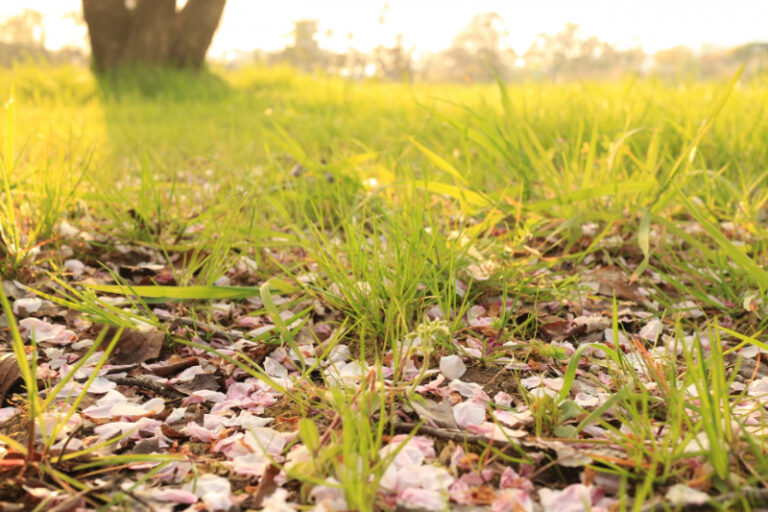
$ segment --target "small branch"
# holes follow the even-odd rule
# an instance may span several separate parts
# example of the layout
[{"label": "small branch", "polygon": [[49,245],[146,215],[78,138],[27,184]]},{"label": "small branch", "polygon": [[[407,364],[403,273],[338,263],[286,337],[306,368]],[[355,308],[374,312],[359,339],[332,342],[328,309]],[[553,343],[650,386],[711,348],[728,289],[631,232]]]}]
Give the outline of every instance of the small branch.
[{"label": "small branch", "polygon": [[[751,505],[758,506],[765,505],[768,501],[768,489],[762,489],[751,487],[746,487],[739,490],[714,496],[711,496],[707,504],[719,509],[724,509],[730,503],[742,499],[746,499]],[[659,502],[647,505],[640,509],[641,512],[660,512],[670,510],[670,504],[665,502]],[[688,511],[701,510],[702,505],[684,505],[675,509],[676,510]]]},{"label": "small branch", "polygon": [[185,317],[177,317],[173,319],[172,324],[181,325],[192,328],[196,330],[203,330],[207,331],[213,335],[227,340],[231,342],[240,337],[242,337],[242,332],[235,330],[228,331],[219,328],[214,325]]},{"label": "small branch", "polygon": [[111,381],[119,385],[135,386],[141,388],[151,391],[158,395],[171,399],[185,398],[187,395],[167,385],[159,383],[147,377],[142,376],[138,377],[122,376],[115,376],[107,375],[106,378]]},{"label": "small branch", "polygon": [[60,451],[59,456],[55,464],[57,466],[62,463],[62,459],[71,440],[75,438],[75,437],[83,428],[83,423],[80,423],[68,436],[65,442]]},{"label": "small branch", "polygon": [[413,423],[405,423],[399,422],[395,417],[394,426],[395,430],[402,433],[409,433],[418,428],[419,434],[429,435],[438,439],[452,441],[463,444],[465,443],[483,445],[491,444],[496,446],[509,447],[517,446],[510,442],[491,439],[483,435],[471,434],[458,430],[438,428],[426,426],[419,426]]}]

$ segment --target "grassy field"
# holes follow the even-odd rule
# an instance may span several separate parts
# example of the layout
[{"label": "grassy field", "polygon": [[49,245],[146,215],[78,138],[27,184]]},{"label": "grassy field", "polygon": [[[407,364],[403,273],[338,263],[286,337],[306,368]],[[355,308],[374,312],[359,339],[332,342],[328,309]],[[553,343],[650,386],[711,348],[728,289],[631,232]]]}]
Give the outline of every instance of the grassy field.
[{"label": "grassy field", "polygon": [[[32,510],[67,503],[95,509],[170,509],[178,502],[205,508],[355,510],[459,509],[472,510],[673,510],[704,505],[729,510],[750,510],[768,502],[768,372],[763,369],[767,315],[768,90],[764,81],[666,84],[649,80],[565,84],[409,85],[308,77],[286,68],[219,71],[200,77],[172,73],[97,82],[86,69],[23,67],[0,72],[0,98],[6,99],[2,135],[2,272],[6,301],[2,349],[15,356],[0,359],[0,401],[0,476],[26,487],[0,486],[0,502],[20,502]],[[177,373],[192,369],[212,380],[192,385]],[[130,410],[102,414],[109,396]],[[163,385],[178,393],[156,407]],[[163,335],[155,353],[149,354],[153,331]],[[239,387],[250,387],[251,403],[237,396]],[[118,426],[147,420],[153,428]]]}]

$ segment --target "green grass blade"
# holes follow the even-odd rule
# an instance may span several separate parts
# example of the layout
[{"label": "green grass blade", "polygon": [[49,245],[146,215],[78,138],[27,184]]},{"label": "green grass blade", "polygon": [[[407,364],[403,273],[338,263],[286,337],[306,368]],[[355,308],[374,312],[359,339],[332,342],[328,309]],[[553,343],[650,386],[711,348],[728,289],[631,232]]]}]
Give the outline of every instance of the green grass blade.
[{"label": "green grass blade", "polygon": [[713,224],[709,221],[683,192],[678,190],[679,196],[691,214],[700,224],[707,233],[716,243],[724,254],[740,267],[751,280],[765,290],[768,290],[768,273],[753,260],[741,249],[737,247]]},{"label": "green grass blade", "polygon": [[186,300],[208,300],[241,299],[260,296],[260,287],[212,286],[195,285],[182,287],[176,286],[133,286],[129,287],[118,285],[87,284],[88,288],[97,291],[122,295],[136,295],[141,297]]},{"label": "green grass blade", "polygon": [[448,173],[459,182],[465,185],[467,184],[467,180],[448,162],[412,138],[410,140],[435,166]]}]

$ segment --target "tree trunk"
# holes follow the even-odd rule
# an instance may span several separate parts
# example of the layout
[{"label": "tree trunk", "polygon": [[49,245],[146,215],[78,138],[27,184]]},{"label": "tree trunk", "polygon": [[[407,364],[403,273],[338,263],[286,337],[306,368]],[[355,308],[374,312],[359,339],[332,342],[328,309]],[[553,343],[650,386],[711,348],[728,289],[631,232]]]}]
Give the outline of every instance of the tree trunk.
[{"label": "tree trunk", "polygon": [[201,67],[222,15],[226,0],[189,0],[176,17],[176,24],[173,42],[171,46],[171,59],[181,66],[197,69]]},{"label": "tree trunk", "polygon": [[198,69],[202,66],[205,56],[221,18],[226,0],[188,0],[180,12],[176,12],[176,0],[136,0],[133,8],[127,8],[125,0],[82,0],[84,17],[88,27],[93,59],[96,70],[103,72],[121,65],[163,65]]},{"label": "tree trunk", "polygon": [[131,30],[125,42],[122,57],[123,61],[130,64],[155,65],[161,65],[169,63],[170,47],[176,14],[176,0],[138,0],[130,13],[131,20],[130,24]]},{"label": "tree trunk", "polygon": [[130,18],[124,0],[83,0],[83,15],[89,30],[89,35],[93,60],[97,69],[101,71],[115,67],[121,59],[124,44],[130,28]]}]

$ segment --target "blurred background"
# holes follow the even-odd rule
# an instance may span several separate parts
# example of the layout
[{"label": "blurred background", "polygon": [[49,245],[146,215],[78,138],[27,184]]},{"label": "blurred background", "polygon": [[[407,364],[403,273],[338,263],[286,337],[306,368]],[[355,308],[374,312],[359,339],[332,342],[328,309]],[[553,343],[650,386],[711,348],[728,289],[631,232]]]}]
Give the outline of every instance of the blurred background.
[{"label": "blurred background", "polygon": [[[705,79],[731,75],[747,59],[747,77],[768,70],[768,6],[763,0],[711,1],[581,1],[557,0],[530,2],[491,0],[447,3],[436,0],[365,2],[347,0],[260,2],[249,0],[203,0],[213,4],[223,4],[223,12],[211,14],[219,22],[206,56],[209,62],[233,68],[254,64],[289,64],[301,70],[341,76],[355,80],[373,78],[396,81],[445,82],[486,82],[494,79],[494,70],[505,80],[548,80],[559,81],[614,78],[621,75],[656,76],[666,79]],[[33,0],[0,3],[0,65],[9,66],[20,60],[76,63],[87,67],[90,61],[88,29],[80,0]],[[119,1],[132,10],[146,1]],[[187,2],[179,1],[176,8],[182,10]]]}]

